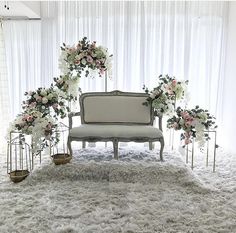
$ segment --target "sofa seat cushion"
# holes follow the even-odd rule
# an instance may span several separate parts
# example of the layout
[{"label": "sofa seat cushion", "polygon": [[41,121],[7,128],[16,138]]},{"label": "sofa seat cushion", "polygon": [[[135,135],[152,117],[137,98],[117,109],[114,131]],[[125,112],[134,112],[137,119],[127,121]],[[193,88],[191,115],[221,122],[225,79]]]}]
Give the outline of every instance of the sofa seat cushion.
[{"label": "sofa seat cushion", "polygon": [[81,126],[72,128],[70,131],[70,137],[77,138],[119,138],[123,138],[127,139],[134,138],[140,139],[144,138],[157,139],[164,137],[162,133],[159,129],[149,125],[119,125],[111,124],[107,125],[95,124],[82,124]]}]

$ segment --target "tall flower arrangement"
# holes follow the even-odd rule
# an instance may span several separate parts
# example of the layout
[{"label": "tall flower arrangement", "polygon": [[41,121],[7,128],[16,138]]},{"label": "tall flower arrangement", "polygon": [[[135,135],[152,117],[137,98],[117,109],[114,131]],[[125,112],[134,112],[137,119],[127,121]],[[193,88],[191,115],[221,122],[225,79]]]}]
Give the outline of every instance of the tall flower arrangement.
[{"label": "tall flower arrangement", "polygon": [[201,148],[204,144],[209,138],[208,130],[213,129],[217,127],[215,123],[215,117],[208,112],[208,110],[201,109],[199,106],[194,107],[196,108],[190,109],[183,109],[179,106],[176,110],[176,114],[173,117],[169,118],[167,122],[167,126],[168,128],[172,128],[175,130],[181,130],[185,132],[181,133],[181,138],[184,142],[184,146],[187,145],[192,142],[193,139],[198,143]]},{"label": "tall flower arrangement", "polygon": [[28,135],[32,135],[33,142],[32,147],[35,154],[41,151],[44,147],[48,146],[48,140],[52,143],[57,143],[59,139],[57,134],[55,133],[58,125],[58,120],[67,116],[67,114],[70,110],[68,104],[68,102],[75,100],[80,90],[78,86],[79,80],[82,76],[88,77],[90,73],[96,73],[101,77],[105,71],[111,71],[111,57],[113,56],[108,54],[107,49],[101,46],[97,46],[95,41],[91,43],[85,36],[81,41],[78,42],[76,46],[69,47],[64,44],[61,48],[61,55],[59,59],[59,67],[62,73],[59,77],[55,77],[49,88],[40,87],[33,91],[25,92],[26,100],[23,101],[22,106],[22,113],[18,114],[14,121],[10,125],[8,131],[18,131]]},{"label": "tall flower arrangement", "polygon": [[179,81],[174,77],[172,77],[168,75],[160,75],[158,78],[158,85],[151,90],[151,91],[145,86],[142,88],[146,91],[145,92],[149,94],[149,96],[146,103],[143,103],[146,105],[151,104],[160,116],[161,115],[173,115],[175,110],[176,101],[183,100],[186,96],[187,87],[188,81]]}]

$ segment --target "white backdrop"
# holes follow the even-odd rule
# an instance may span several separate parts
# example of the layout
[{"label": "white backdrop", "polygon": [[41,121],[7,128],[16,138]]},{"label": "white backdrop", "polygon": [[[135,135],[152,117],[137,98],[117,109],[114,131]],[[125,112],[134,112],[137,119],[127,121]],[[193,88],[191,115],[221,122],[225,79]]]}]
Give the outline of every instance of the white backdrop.
[{"label": "white backdrop", "polygon": [[[190,106],[198,104],[204,108],[208,108],[221,122],[222,102],[222,85],[223,80],[222,69],[224,62],[225,31],[227,27],[228,2],[164,2],[150,1],[142,2],[114,1],[64,2],[46,1],[41,3],[41,21],[10,21],[4,23],[4,29],[10,85],[11,95],[11,113],[14,117],[20,110],[20,105],[24,91],[41,86],[46,86],[50,84],[53,78],[59,74],[58,65],[58,58],[60,50],[60,45],[64,42],[70,45],[74,44],[84,36],[88,37],[90,41],[96,40],[98,44],[106,46],[113,55],[113,76],[108,85],[109,90],[118,89],[125,91],[142,91],[143,83],[150,87],[154,87],[159,74],[166,74],[173,75],[180,79],[189,79],[191,96]],[[81,79],[80,85],[83,91],[100,91],[104,89],[104,79]]]},{"label": "white backdrop", "polygon": [[5,137],[9,119],[9,97],[8,78],[7,71],[6,58],[4,40],[3,36],[3,32],[1,22],[0,23],[0,89],[1,87],[0,94],[0,113],[1,111],[0,118],[0,143],[0,152],[2,152],[2,149],[6,149],[6,146],[5,147],[1,146],[2,145],[6,145],[5,140],[4,136]]}]

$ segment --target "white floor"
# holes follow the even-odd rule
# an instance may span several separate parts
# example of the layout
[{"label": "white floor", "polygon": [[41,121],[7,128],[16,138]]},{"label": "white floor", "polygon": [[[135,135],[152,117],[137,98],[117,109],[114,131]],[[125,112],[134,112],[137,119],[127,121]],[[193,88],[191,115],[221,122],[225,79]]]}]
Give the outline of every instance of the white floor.
[{"label": "white floor", "polygon": [[63,166],[56,166],[48,159],[44,157],[42,165],[37,167],[26,180],[18,184],[12,184],[6,174],[5,163],[1,158],[0,195],[0,232],[65,232],[81,232],[85,233],[100,232],[114,233],[123,232],[129,233],[166,232],[223,232],[232,233],[236,232],[236,155],[228,154],[219,149],[217,155],[217,163],[216,172],[212,173],[212,155],[210,159],[210,166],[205,168],[205,154],[196,153],[194,162],[195,166],[193,172],[190,168],[190,164],[185,164],[185,157],[176,151],[166,150],[164,154],[165,162],[159,162],[158,150],[150,151],[146,148],[134,145],[120,148],[120,161],[112,159],[112,147],[89,148],[77,151],[71,163]]}]

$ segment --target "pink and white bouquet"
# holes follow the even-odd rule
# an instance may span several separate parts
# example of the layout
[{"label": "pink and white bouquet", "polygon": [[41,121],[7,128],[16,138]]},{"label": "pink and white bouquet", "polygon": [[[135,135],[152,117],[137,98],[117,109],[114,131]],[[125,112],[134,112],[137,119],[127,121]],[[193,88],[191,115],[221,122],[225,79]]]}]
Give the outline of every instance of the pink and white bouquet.
[{"label": "pink and white bouquet", "polygon": [[145,104],[152,104],[152,105],[159,115],[171,115],[173,114],[175,109],[176,101],[180,100],[184,100],[186,98],[187,88],[188,81],[178,81],[175,77],[171,77],[168,75],[160,75],[158,81],[158,85],[152,90],[150,92],[148,88],[144,86],[143,88],[149,95]]},{"label": "pink and white bouquet", "polygon": [[42,112],[38,111],[35,109],[26,109],[28,110],[18,115],[16,118],[11,124],[8,130],[9,132],[14,131],[20,132],[23,134],[28,135],[32,135],[32,150],[35,155],[48,145],[48,141],[52,141],[50,142],[55,143],[57,142],[57,138],[54,137],[54,132],[57,126],[57,124],[54,118],[47,114],[47,115],[43,114]]},{"label": "pink and white bouquet", "polygon": [[214,122],[215,117],[211,115],[208,111],[209,110],[203,110],[197,106],[193,109],[183,109],[179,106],[176,110],[176,114],[172,117],[167,120],[167,126],[168,128],[172,128],[175,130],[182,130],[185,132],[181,133],[181,140],[185,141],[184,142],[184,145],[187,145],[192,142],[193,139],[198,143],[200,147],[204,146],[205,141],[209,140],[209,136],[207,131],[211,129],[216,128],[215,121]]},{"label": "pink and white bouquet", "polygon": [[111,71],[111,59],[112,55],[109,55],[107,49],[101,46],[97,46],[95,41],[92,42],[88,41],[86,37],[85,37],[74,46],[67,46],[64,42],[61,48],[62,51],[59,60],[59,67],[63,74],[63,75],[67,75],[74,76],[80,78],[83,71],[86,77],[89,75],[90,70],[97,70],[100,77],[104,74],[106,70]]},{"label": "pink and white bouquet", "polygon": [[53,115],[56,119],[58,115],[60,118],[64,118],[66,115],[67,108],[66,104],[66,95],[62,91],[51,86],[50,88],[43,88],[41,87],[34,91],[25,92],[25,95],[27,99],[23,102],[22,108],[26,111],[35,109],[43,114],[43,117],[49,114]]}]

